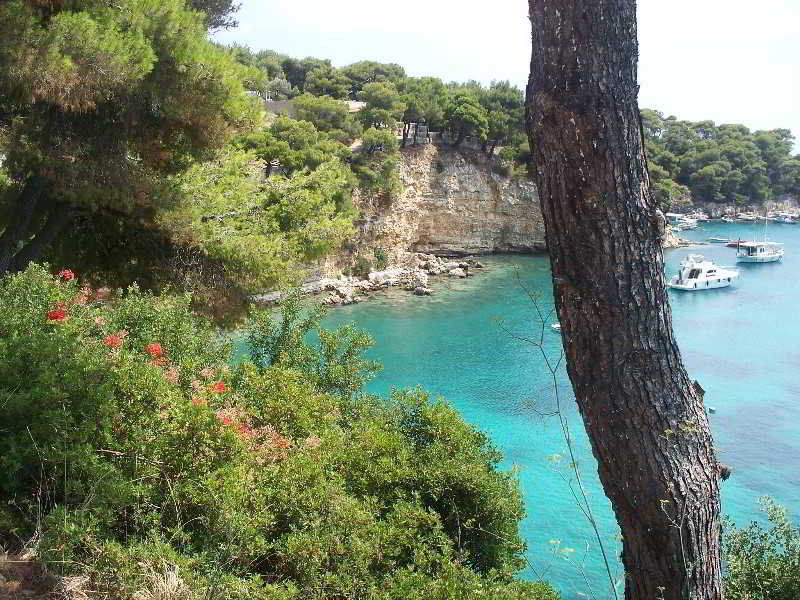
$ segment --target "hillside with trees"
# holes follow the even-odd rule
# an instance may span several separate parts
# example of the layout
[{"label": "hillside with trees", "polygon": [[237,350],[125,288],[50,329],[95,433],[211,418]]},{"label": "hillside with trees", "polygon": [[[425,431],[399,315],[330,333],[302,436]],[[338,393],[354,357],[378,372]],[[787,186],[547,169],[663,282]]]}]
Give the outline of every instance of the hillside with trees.
[{"label": "hillside with trees", "polygon": [[794,137],[788,129],[751,132],[747,127],[737,124],[716,124],[712,121],[693,122],[680,120],[673,116],[666,117],[656,110],[643,109],[641,113],[650,175],[654,192],[660,204],[666,208],[677,203],[691,201],[740,205],[755,205],[784,196],[800,197],[800,155],[791,155]]}]

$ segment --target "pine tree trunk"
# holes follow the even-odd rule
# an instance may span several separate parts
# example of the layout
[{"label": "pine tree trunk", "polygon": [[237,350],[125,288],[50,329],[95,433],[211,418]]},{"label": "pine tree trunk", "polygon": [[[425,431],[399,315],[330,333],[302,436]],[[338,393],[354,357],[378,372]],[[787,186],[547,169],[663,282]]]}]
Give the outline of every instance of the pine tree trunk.
[{"label": "pine tree trunk", "polygon": [[0,276],[6,273],[9,269],[16,253],[18,244],[28,236],[31,225],[37,210],[37,206],[44,187],[43,179],[33,176],[26,181],[16,201],[16,205],[10,220],[0,237]]},{"label": "pine tree trunk", "polygon": [[630,600],[721,599],[719,471],[701,392],[689,379],[673,335],[659,234],[660,216],[649,189],[637,101],[637,54],[635,0],[529,0],[533,48],[526,117],[551,259],[555,302],[564,337],[568,371],[598,465],[600,479],[613,505],[623,536],[622,558],[626,575],[625,597]]},{"label": "pine tree trunk", "polygon": [[39,258],[47,247],[51,245],[73,217],[71,209],[66,205],[53,202],[48,203],[50,210],[46,217],[42,226],[35,234],[14,256],[9,267],[10,271],[22,271],[33,261]]}]

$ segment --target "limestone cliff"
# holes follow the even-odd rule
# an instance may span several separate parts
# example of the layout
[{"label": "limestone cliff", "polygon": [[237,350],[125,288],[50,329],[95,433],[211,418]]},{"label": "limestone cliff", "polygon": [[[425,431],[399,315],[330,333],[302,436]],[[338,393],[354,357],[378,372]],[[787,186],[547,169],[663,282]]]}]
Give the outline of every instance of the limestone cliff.
[{"label": "limestone cliff", "polygon": [[404,189],[398,197],[392,199],[358,196],[355,200],[361,215],[358,223],[360,234],[353,250],[368,248],[382,248],[391,262],[400,262],[407,252],[419,252],[456,256],[497,252],[526,252],[545,249],[543,225],[535,185],[527,180],[514,180],[493,172],[489,161],[474,149],[455,150],[446,146],[427,144],[402,150],[401,177]]}]

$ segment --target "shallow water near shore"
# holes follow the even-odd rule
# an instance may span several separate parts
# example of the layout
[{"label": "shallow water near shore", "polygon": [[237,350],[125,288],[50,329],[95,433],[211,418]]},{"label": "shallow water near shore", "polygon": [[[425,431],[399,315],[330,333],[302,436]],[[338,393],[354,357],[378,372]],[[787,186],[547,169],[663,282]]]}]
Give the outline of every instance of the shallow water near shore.
[{"label": "shallow water near shore", "polygon": [[[571,495],[574,480],[558,420],[545,414],[555,407],[554,381],[538,349],[519,337],[540,339],[551,362],[559,360],[562,337],[550,329],[552,300],[549,264],[547,256],[499,256],[484,259],[489,268],[466,280],[439,279],[434,285],[435,296],[420,298],[401,290],[331,312],[324,325],[328,328],[353,321],[373,334],[376,344],[369,354],[382,360],[385,369],[367,388],[384,396],[390,388],[419,385],[446,398],[470,422],[487,432],[505,455],[505,467],[518,467],[528,514],[522,525],[530,565],[523,576],[551,580],[567,598],[613,598],[595,537]],[[756,499],[767,494],[788,507],[796,520],[800,504],[800,385],[797,375],[800,364],[800,302],[800,226],[776,225],[769,227],[769,239],[785,242],[786,256],[781,264],[741,265],[742,275],[734,287],[695,293],[670,291],[675,331],[687,369],[706,389],[706,405],[717,409],[710,417],[721,462],[733,467],[733,476],[723,484],[723,511],[741,525],[762,518]],[[621,577],[618,531],[613,514],[597,478],[596,469],[562,364],[555,375],[563,409],[575,441],[577,460],[616,580]],[[715,223],[680,234],[696,241],[713,236],[761,240],[764,225]],[[690,252],[703,254],[721,265],[735,265],[735,251],[720,244],[665,251],[668,276],[676,272],[679,261]],[[542,324],[525,289],[533,293],[546,318]]]}]

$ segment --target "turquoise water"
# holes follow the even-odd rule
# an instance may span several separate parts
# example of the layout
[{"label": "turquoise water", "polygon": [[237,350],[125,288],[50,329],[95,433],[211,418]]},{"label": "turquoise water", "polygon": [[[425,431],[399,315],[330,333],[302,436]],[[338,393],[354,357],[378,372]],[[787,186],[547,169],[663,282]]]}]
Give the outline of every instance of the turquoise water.
[{"label": "turquoise water", "polygon": [[[421,299],[402,291],[331,312],[326,328],[353,321],[373,335],[377,344],[370,354],[383,360],[384,372],[368,386],[370,391],[385,395],[392,386],[421,386],[446,398],[466,419],[488,433],[505,454],[507,466],[518,466],[528,514],[521,531],[529,547],[527,577],[552,580],[567,598],[612,597],[595,538],[571,496],[566,448],[557,419],[544,415],[554,407],[554,382],[538,349],[515,335],[541,339],[547,356],[556,361],[561,353],[561,336],[550,329],[551,316],[543,328],[523,287],[534,293],[545,313],[552,305],[548,258],[541,255],[487,258],[490,268],[473,279],[435,283],[435,296]],[[761,518],[756,499],[768,494],[795,512],[800,506],[800,384],[800,346],[797,341],[800,330],[800,225],[771,225],[769,238],[786,243],[787,257],[779,264],[741,265],[742,275],[735,287],[696,293],[670,292],[676,333],[688,371],[706,388],[706,404],[717,409],[710,417],[721,461],[733,467],[733,476],[723,484],[723,510],[741,524]],[[574,437],[580,469],[617,579],[620,575],[618,531],[610,507],[597,478],[595,465],[562,365],[557,374],[563,409]],[[762,238],[763,225],[715,224],[682,235],[699,241],[711,236]],[[676,273],[678,262],[689,252],[700,252],[721,265],[734,265],[734,250],[720,245],[666,251],[668,275]]]}]

